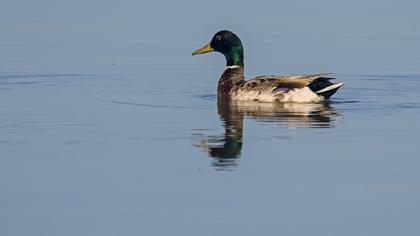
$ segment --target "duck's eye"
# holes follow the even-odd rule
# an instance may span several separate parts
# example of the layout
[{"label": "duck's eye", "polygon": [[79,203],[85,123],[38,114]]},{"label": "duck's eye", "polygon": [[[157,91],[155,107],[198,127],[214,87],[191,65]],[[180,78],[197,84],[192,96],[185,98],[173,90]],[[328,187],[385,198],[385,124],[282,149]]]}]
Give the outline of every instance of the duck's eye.
[{"label": "duck's eye", "polygon": [[222,36],[219,35],[214,38],[218,41],[220,41],[222,38]]}]

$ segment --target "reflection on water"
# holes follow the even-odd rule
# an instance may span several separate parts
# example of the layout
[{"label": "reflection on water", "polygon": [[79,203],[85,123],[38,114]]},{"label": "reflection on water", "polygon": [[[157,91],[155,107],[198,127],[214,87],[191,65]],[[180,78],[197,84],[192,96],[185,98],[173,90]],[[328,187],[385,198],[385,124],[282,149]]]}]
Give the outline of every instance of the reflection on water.
[{"label": "reflection on water", "polygon": [[212,165],[221,170],[225,170],[237,165],[237,161],[241,154],[243,143],[243,131],[244,133],[243,121],[244,117],[250,118],[262,122],[275,122],[287,128],[331,128],[335,126],[333,122],[336,118],[342,116],[328,103],[290,103],[272,104],[270,103],[264,104],[256,102],[246,102],[224,103],[218,100],[218,113],[223,126],[225,130],[222,135],[204,135],[199,143],[195,145],[204,150],[213,160]]}]

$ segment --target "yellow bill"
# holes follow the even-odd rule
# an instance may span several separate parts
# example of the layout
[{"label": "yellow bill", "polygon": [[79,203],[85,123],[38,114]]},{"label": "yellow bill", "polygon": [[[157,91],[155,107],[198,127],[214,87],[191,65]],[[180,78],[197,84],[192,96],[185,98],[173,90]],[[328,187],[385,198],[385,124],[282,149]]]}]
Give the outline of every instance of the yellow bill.
[{"label": "yellow bill", "polygon": [[210,45],[210,43],[207,44],[203,47],[196,50],[191,54],[194,55],[206,53],[214,51],[214,50]]}]

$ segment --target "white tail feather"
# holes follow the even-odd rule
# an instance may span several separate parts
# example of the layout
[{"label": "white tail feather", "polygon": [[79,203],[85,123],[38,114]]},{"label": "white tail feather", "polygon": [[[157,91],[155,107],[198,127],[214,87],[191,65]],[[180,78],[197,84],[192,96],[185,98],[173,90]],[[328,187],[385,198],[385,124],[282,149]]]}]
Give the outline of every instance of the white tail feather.
[{"label": "white tail feather", "polygon": [[346,83],[337,83],[333,84],[318,91],[315,92],[318,94],[323,93],[328,91],[336,89],[344,85]]}]

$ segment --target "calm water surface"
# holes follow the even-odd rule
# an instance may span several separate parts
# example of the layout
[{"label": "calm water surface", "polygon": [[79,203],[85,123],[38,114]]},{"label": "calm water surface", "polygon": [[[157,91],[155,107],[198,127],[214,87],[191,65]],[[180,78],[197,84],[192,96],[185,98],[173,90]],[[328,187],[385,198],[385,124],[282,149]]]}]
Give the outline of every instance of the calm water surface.
[{"label": "calm water surface", "polygon": [[202,81],[216,82],[209,75],[197,72],[196,76],[182,76],[177,83],[166,83],[168,76],[177,75],[176,70],[168,73],[117,75],[11,75],[1,74],[1,174],[2,230],[7,235],[67,235],[82,233],[113,235],[122,232],[145,234],[187,233],[208,235],[229,233],[251,235],[261,232],[286,232],[299,235],[321,232],[381,233],[390,235],[400,232],[418,232],[420,188],[419,149],[420,127],[417,123],[420,112],[420,77],[392,75],[338,75],[339,80],[349,82],[331,102],[323,104],[285,104],[276,106],[248,104],[230,107],[218,106],[213,86],[203,86]]},{"label": "calm water surface", "polygon": [[[81,11],[69,5],[66,9],[51,5],[54,11],[44,11],[38,6],[19,8],[17,3],[9,3],[2,22],[7,26],[2,32],[0,74],[0,235],[312,235],[420,235],[420,69],[420,33],[410,21],[417,18],[416,2],[408,1],[395,7],[387,2],[376,4],[356,1],[352,6],[341,7],[331,2],[314,15],[310,2],[308,7],[269,1],[266,5],[243,5],[242,12],[249,13],[259,6],[258,19],[231,20],[227,11],[219,10],[217,19],[210,13],[195,3],[161,9],[158,3],[148,3],[149,8],[123,6],[117,7],[107,1],[101,13],[94,11],[95,6],[88,5]],[[298,74],[335,72],[337,80],[346,83],[329,102],[316,104],[237,104],[230,106],[219,105],[216,96],[216,84],[224,66],[224,58],[215,54],[191,57],[191,51],[207,42],[215,31],[223,27],[238,31],[245,45],[247,77],[265,74]],[[304,17],[294,22],[285,23],[298,9]],[[12,15],[17,9],[23,9],[22,18],[14,22]],[[67,11],[80,13],[80,19],[72,17]],[[386,29],[379,27],[384,24],[392,27]],[[280,8],[282,14],[273,14]],[[75,21],[80,27],[72,27]]]}]

